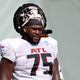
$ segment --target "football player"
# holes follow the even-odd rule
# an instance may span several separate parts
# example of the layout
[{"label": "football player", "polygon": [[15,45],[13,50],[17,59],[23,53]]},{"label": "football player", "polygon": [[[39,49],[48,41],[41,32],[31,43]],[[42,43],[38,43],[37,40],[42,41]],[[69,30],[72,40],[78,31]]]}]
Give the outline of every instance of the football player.
[{"label": "football player", "polygon": [[59,72],[58,67],[57,50],[57,42],[55,39],[53,43],[55,45],[51,45],[51,44],[47,42],[42,40],[41,38],[42,36],[42,32],[46,26],[46,19],[45,15],[43,11],[38,5],[31,3],[26,3],[28,4],[24,4],[18,8],[14,15],[13,20],[15,30],[23,37],[21,38],[15,38],[7,39],[3,40],[0,44],[1,47],[0,48],[2,57],[1,62],[0,76],[0,80],[32,80],[60,80]]},{"label": "football player", "polygon": [[[52,34],[54,32],[50,29],[44,29],[42,32],[42,38],[41,39],[46,42],[49,42],[49,44],[54,45],[54,43],[56,40],[50,37],[49,34]],[[58,62],[59,63],[58,66],[59,64],[58,68],[59,68],[60,80],[64,80],[62,71],[60,66],[59,59]],[[58,50],[57,49],[57,51],[58,51]]]}]

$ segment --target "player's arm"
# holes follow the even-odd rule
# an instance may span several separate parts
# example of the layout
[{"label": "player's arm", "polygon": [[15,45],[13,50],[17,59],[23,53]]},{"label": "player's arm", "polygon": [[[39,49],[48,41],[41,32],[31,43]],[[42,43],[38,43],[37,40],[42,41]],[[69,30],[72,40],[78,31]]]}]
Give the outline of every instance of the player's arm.
[{"label": "player's arm", "polygon": [[52,80],[60,80],[59,70],[58,65],[58,59],[56,57],[53,64],[52,76]]},{"label": "player's arm", "polygon": [[0,80],[11,80],[14,67],[14,63],[11,61],[5,58],[2,58],[0,66]]}]

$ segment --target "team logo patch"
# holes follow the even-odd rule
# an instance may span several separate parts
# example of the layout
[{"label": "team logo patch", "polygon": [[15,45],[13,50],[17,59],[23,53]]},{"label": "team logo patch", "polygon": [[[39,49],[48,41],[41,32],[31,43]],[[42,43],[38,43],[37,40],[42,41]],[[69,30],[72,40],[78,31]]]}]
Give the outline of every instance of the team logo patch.
[{"label": "team logo patch", "polygon": [[44,41],[45,45],[49,46],[49,43],[46,41]]}]

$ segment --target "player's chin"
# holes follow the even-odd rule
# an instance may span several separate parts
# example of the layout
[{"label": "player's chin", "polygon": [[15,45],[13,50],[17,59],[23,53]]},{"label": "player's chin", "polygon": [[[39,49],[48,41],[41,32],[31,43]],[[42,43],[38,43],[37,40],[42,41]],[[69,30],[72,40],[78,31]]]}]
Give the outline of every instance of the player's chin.
[{"label": "player's chin", "polygon": [[33,40],[34,44],[38,44],[40,40],[40,38],[33,37]]}]

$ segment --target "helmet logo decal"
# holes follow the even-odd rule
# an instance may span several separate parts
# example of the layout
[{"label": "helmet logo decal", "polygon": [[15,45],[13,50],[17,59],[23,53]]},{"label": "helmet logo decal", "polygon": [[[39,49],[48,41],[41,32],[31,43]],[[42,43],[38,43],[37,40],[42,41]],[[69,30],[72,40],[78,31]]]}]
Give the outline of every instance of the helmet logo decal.
[{"label": "helmet logo decal", "polygon": [[38,9],[37,8],[32,6],[33,7],[29,7],[23,10],[20,15],[21,16],[24,23],[23,22],[22,27],[31,19],[36,19],[41,20],[41,21],[44,27],[43,20],[42,16],[38,13]]}]

